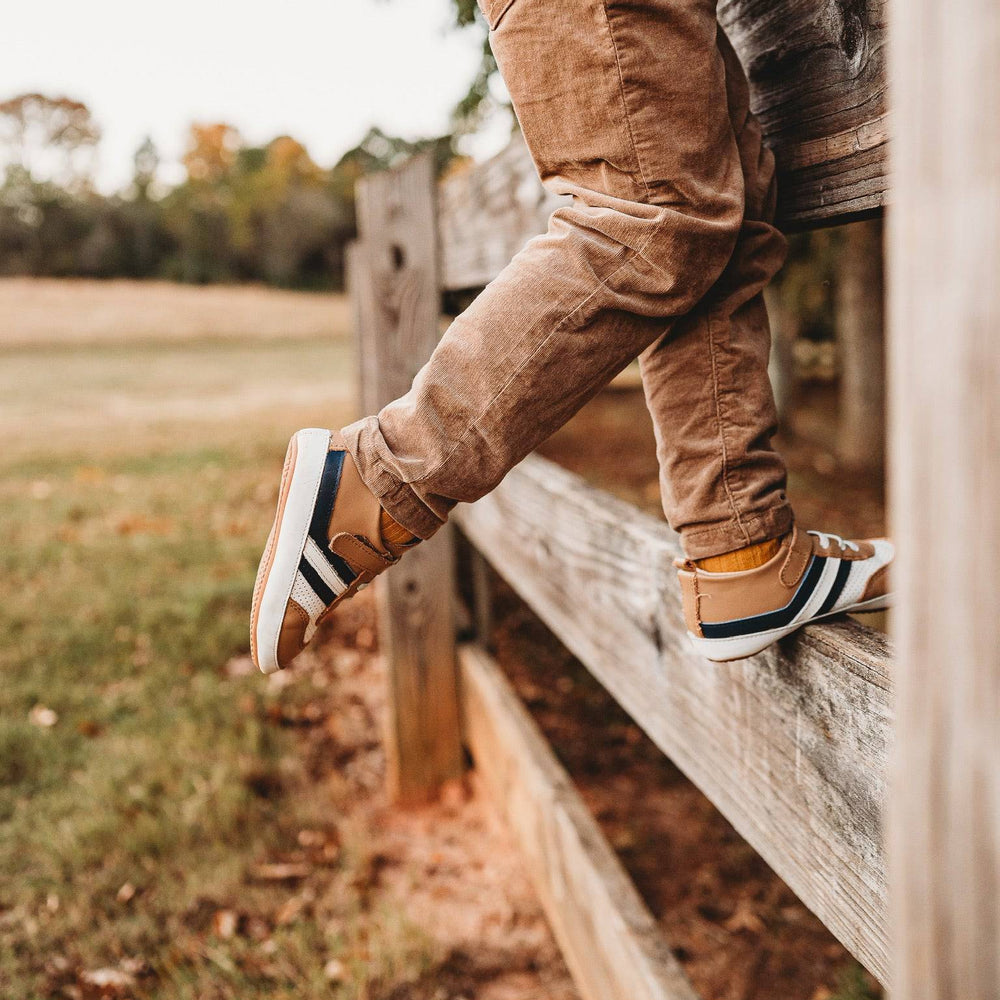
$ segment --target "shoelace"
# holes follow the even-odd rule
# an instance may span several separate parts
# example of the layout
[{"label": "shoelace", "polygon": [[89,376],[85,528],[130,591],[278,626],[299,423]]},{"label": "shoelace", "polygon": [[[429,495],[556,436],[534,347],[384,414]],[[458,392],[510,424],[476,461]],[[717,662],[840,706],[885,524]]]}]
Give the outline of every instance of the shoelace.
[{"label": "shoelace", "polygon": [[833,542],[837,543],[842,551],[848,549],[855,551],[859,551],[859,546],[853,542],[842,538],[835,534],[809,530],[808,534],[812,535],[818,538],[822,547],[828,549],[830,548]]}]

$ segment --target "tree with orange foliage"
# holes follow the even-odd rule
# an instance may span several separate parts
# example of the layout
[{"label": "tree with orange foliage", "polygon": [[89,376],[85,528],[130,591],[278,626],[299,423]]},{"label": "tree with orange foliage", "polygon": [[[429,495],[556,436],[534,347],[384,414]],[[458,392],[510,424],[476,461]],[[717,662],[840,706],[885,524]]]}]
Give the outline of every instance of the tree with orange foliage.
[{"label": "tree with orange foliage", "polygon": [[189,180],[196,183],[203,182],[214,183],[223,179],[229,172],[243,143],[238,130],[227,123],[215,123],[207,124],[195,123],[190,126],[187,149],[182,158]]},{"label": "tree with orange foliage", "polygon": [[82,102],[65,97],[51,97],[38,93],[23,93],[0,103],[0,164],[8,181],[16,174],[29,181],[52,181],[67,189],[77,189],[89,183],[93,166],[93,155],[101,134],[89,108]]}]

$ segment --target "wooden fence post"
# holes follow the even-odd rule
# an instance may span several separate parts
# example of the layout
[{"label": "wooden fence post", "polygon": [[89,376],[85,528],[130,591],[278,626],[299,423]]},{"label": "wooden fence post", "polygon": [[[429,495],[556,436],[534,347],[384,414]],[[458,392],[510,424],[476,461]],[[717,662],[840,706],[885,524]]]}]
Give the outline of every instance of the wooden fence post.
[{"label": "wooden fence post", "polygon": [[1000,8],[994,0],[892,0],[888,19],[894,107],[893,192],[889,240],[892,514],[901,553],[896,577],[898,593],[897,733],[889,831],[891,904],[894,921],[894,995],[902,1000],[995,1000],[1000,994],[1000,452],[1000,60]]},{"label": "wooden fence post", "polygon": [[[362,407],[369,414],[405,392],[437,343],[440,316],[435,184],[431,156],[421,154],[397,169],[368,176],[357,184],[359,242],[351,252],[350,268],[361,359]],[[381,639],[388,669],[389,699],[386,742],[390,795],[397,801],[414,804],[431,798],[442,783],[460,774],[463,760],[459,724],[453,602],[454,547],[451,526],[446,526],[377,582]]]},{"label": "wooden fence post", "polygon": [[885,431],[884,298],[883,265],[883,224],[881,218],[855,223],[845,228],[845,243],[837,281],[836,330],[841,363],[838,449],[841,460],[852,468],[878,470],[884,466]]}]

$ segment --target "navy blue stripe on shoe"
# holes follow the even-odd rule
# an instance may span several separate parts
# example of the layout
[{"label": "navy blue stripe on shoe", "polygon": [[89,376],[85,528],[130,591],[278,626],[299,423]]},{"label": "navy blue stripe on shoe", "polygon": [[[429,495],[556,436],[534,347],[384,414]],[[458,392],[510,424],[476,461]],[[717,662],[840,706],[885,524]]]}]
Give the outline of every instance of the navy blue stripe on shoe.
[{"label": "navy blue stripe on shoe", "polygon": [[715,623],[701,623],[702,635],[707,638],[727,638],[755,633],[785,626],[791,622],[813,594],[827,562],[826,557],[813,556],[801,582],[790,602],[785,607],[775,611],[745,618]]},{"label": "navy blue stripe on shoe", "polygon": [[339,488],[345,452],[331,449],[327,454],[310,525],[309,534],[322,550],[328,546],[328,531],[334,505]]},{"label": "navy blue stripe on shoe", "polygon": [[298,570],[315,593],[326,606],[332,604],[336,595],[304,556],[300,560]]},{"label": "navy blue stripe on shoe", "polygon": [[350,585],[358,574],[352,570],[345,560],[337,554],[332,552],[328,547],[323,547],[323,553],[338,575],[345,584]]},{"label": "navy blue stripe on shoe", "polygon": [[328,534],[330,521],[340,484],[345,453],[339,450],[332,450],[327,453],[325,464],[309,529],[309,533],[343,582],[348,585],[358,576],[341,557],[330,551]]},{"label": "navy blue stripe on shoe", "polygon": [[817,617],[829,612],[833,607],[843,590],[846,584],[851,571],[852,562],[848,560],[841,560],[836,576],[830,590],[816,614]]}]

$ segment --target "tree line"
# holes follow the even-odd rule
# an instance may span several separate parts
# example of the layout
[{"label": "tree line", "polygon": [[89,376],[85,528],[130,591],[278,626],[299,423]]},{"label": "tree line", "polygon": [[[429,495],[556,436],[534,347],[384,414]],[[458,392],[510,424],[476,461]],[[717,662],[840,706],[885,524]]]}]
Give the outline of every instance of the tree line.
[{"label": "tree line", "polygon": [[119,193],[104,196],[93,187],[92,168],[101,130],[85,103],[31,92],[0,102],[0,275],[159,278],[189,282],[257,281],[287,287],[338,287],[342,280],[344,249],[355,233],[353,184],[363,174],[391,166],[415,152],[431,147],[442,169],[453,155],[452,136],[414,142],[387,135],[375,127],[331,168],[317,166],[302,143],[284,134],[261,146],[247,144],[236,129],[224,123],[191,125],[183,159],[184,181],[167,190],[156,182],[159,154],[149,138],[134,152],[131,182]]}]

